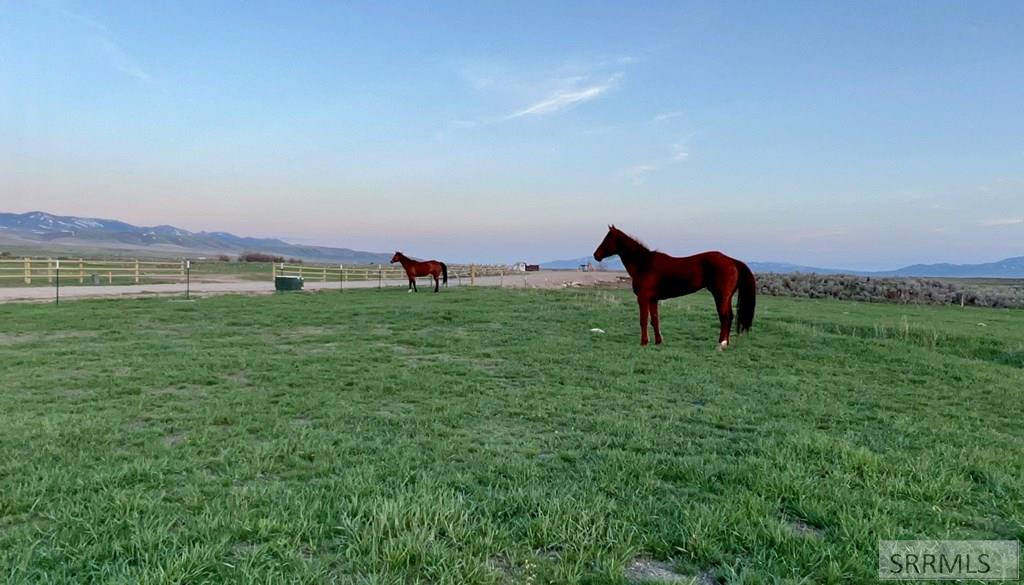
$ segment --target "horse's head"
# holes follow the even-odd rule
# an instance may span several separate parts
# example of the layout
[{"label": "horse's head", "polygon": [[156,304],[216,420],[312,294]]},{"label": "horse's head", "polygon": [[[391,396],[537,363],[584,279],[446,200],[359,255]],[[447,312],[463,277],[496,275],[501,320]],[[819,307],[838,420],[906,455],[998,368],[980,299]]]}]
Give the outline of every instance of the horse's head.
[{"label": "horse's head", "polygon": [[609,225],[607,234],[593,254],[594,259],[599,262],[603,261],[605,258],[619,254],[619,237],[621,233],[614,225]]},{"label": "horse's head", "polygon": [[401,261],[402,253],[398,251],[396,251],[392,257],[390,261],[390,263],[394,263],[399,262]]}]

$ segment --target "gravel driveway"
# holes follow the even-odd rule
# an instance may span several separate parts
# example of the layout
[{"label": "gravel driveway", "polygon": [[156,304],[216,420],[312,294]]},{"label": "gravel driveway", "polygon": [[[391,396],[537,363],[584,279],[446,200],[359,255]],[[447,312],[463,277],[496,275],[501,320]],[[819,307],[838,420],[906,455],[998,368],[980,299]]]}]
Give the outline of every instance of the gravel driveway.
[{"label": "gravel driveway", "polygon": [[[563,288],[573,286],[590,286],[601,283],[612,284],[629,275],[624,272],[584,272],[551,270],[538,272],[509,274],[502,277],[476,277],[476,284],[480,286],[492,286],[542,288]],[[62,286],[60,290],[61,299],[131,297],[184,294],[186,286],[182,283],[126,285]],[[227,282],[191,282],[191,292],[198,296],[217,294],[271,294],[274,290],[272,282],[238,280]],[[54,300],[54,287],[22,287],[0,288],[0,302],[29,301],[41,302]],[[304,290],[338,289],[338,283],[306,280]],[[372,281],[350,281],[345,283],[345,289],[376,288],[379,282]],[[408,284],[406,280],[385,280],[382,284],[389,287],[403,287]],[[449,278],[449,287],[468,286],[468,279]],[[428,292],[427,278],[417,282],[421,292]]]}]

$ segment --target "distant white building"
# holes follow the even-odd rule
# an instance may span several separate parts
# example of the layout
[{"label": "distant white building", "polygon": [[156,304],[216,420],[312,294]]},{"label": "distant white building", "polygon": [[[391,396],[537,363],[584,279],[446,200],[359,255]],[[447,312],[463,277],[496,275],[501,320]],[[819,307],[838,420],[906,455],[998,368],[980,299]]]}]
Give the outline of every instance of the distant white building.
[{"label": "distant white building", "polygon": [[527,264],[526,262],[517,262],[511,266],[512,272],[526,272],[526,268]]}]

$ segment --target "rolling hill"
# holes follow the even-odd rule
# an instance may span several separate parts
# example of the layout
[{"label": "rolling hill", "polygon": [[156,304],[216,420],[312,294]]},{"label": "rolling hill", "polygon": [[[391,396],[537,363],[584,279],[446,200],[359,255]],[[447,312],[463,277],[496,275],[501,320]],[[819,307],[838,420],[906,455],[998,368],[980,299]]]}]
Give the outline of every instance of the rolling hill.
[{"label": "rolling hill", "polygon": [[50,250],[56,253],[84,253],[121,255],[130,254],[160,257],[172,257],[214,255],[236,255],[249,250],[314,262],[365,263],[388,263],[390,254],[321,246],[295,245],[279,239],[244,237],[225,232],[193,232],[168,225],[148,227],[136,226],[116,220],[55,215],[42,212],[31,212],[22,214],[0,213],[0,248],[35,250]]},{"label": "rolling hill", "polygon": [[[1024,256],[1004,259],[999,261],[976,264],[952,264],[948,263],[928,264],[918,264],[887,271],[865,271],[836,268],[811,267],[781,262],[748,262],[749,267],[755,272],[764,273],[796,273],[830,275],[837,275],[841,274],[882,277],[935,277],[958,278],[1024,278]],[[572,259],[552,261],[540,264],[543,268],[554,269],[576,269],[580,264],[594,263],[591,256]],[[610,270],[623,270],[621,262],[616,256],[604,261],[603,266]]]},{"label": "rolling hill", "polygon": [[881,275],[904,276],[938,277],[991,278],[1024,278],[1024,256],[1003,259],[999,261],[976,264],[953,264],[945,263],[912,265],[889,272],[877,273]]},{"label": "rolling hill", "polygon": [[[168,257],[232,255],[253,251],[316,262],[363,264],[388,263],[391,254],[333,247],[292,244],[279,239],[245,237],[226,232],[194,232],[170,225],[138,226],[117,220],[57,215],[37,211],[22,214],[0,213],[0,249],[22,253],[41,253],[91,255],[131,255],[155,257]],[[837,274],[874,276],[978,278],[1024,278],[1024,255],[992,262],[975,264],[918,264],[887,271],[863,271],[834,268],[812,267],[780,262],[748,262],[754,272]],[[551,261],[540,264],[545,269],[575,269],[582,264],[594,263],[591,256]],[[624,270],[619,258],[613,257],[600,264],[608,270]]]}]

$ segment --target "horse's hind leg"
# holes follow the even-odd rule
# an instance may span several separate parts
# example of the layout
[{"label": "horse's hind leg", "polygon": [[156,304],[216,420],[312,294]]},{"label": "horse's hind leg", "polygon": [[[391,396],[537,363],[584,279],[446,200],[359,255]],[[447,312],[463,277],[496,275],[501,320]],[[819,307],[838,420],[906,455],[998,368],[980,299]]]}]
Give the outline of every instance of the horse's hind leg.
[{"label": "horse's hind leg", "polygon": [[640,346],[645,346],[649,344],[648,331],[648,319],[650,312],[649,301],[638,299],[638,302],[640,314],[641,338]]},{"label": "horse's hind leg", "polygon": [[651,323],[653,327],[655,338],[655,344],[660,345],[663,341],[660,329],[659,304],[657,300],[650,303],[650,309]]},{"label": "horse's hind leg", "polygon": [[713,295],[716,302],[716,308],[718,312],[720,320],[720,329],[719,344],[716,350],[723,351],[728,346],[733,318],[732,303],[732,294],[726,295],[718,293]]},{"label": "horse's hind leg", "polygon": [[416,285],[415,278],[416,277],[410,277],[409,280],[409,288],[410,292],[418,292]]},{"label": "horse's hind leg", "polygon": [[434,292],[437,293],[439,292],[439,279],[437,275],[433,275],[433,276],[435,283],[435,288]]}]

